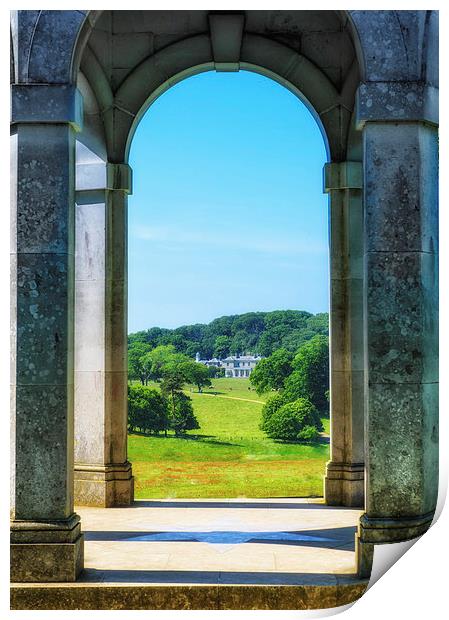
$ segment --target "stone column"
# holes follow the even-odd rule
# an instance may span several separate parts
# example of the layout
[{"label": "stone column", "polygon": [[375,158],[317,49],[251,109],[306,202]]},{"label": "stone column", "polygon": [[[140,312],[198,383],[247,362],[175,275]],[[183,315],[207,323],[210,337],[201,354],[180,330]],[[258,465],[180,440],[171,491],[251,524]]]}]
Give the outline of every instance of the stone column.
[{"label": "stone column", "polygon": [[11,513],[11,581],[16,582],[74,581],[83,566],[83,537],[78,516],[73,510],[73,340],[75,131],[81,127],[82,100],[76,88],[66,85],[12,85],[11,191],[12,207],[12,255],[11,302],[12,336]]},{"label": "stone column", "polygon": [[331,280],[330,303],[330,415],[331,429],[330,460],[327,464],[324,482],[324,493],[326,504],[333,505],[363,507],[364,503],[364,404],[363,381],[363,249],[362,164],[357,162],[326,163],[324,171],[324,191],[330,193],[330,264]]},{"label": "stone column", "polygon": [[130,504],[134,499],[131,465],[127,460],[127,195],[131,190],[131,169],[125,164],[94,163],[77,164],[76,220],[75,299],[75,502],[81,505],[110,507]]},{"label": "stone column", "polygon": [[366,511],[360,520],[357,545],[359,575],[368,574],[374,544],[404,541],[422,535],[430,526],[436,505],[438,486],[438,275],[438,226],[437,222],[438,172],[438,149],[436,119],[423,83],[362,84],[358,94],[358,120],[363,125],[364,151],[365,255],[364,259],[365,281],[364,298],[365,312],[366,367],[365,380],[367,452]]}]

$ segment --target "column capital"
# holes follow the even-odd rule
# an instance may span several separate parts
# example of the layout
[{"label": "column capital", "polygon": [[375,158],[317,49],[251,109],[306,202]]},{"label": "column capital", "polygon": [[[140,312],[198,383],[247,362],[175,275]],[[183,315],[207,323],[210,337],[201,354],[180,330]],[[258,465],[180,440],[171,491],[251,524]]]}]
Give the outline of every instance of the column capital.
[{"label": "column capital", "polygon": [[66,84],[12,84],[11,89],[11,124],[25,123],[34,124],[71,124],[75,131],[81,131],[83,122],[83,101],[82,96],[78,89],[74,86]]},{"label": "column capital", "polygon": [[95,194],[99,196],[104,200],[104,192],[109,191],[122,191],[128,194],[132,193],[132,168],[127,164],[118,164],[94,161],[95,162],[79,163],[76,166],[76,186],[77,198],[82,193]]},{"label": "column capital", "polygon": [[107,184],[106,189],[111,190],[118,190],[123,191],[128,194],[132,194],[132,169],[128,164],[122,163],[107,163]]},{"label": "column capital", "polygon": [[349,161],[346,161],[337,163],[331,162],[325,164],[323,169],[324,175],[324,185],[323,190],[325,194],[333,190],[356,189],[362,189],[363,185],[363,170],[361,162]]},{"label": "column capital", "polygon": [[360,130],[367,122],[424,122],[438,126],[438,89],[421,81],[408,81],[406,82],[367,82],[360,84],[356,94],[356,125]]}]

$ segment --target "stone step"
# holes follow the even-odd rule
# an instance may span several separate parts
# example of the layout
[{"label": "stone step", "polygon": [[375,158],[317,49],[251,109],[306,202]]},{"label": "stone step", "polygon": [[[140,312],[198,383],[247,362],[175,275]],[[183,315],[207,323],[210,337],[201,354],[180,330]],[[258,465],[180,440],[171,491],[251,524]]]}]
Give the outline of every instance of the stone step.
[{"label": "stone step", "polygon": [[[84,582],[44,584],[11,584],[11,610],[61,610],[177,610],[181,609],[204,610],[298,610],[317,609],[338,607],[352,603],[362,596],[368,586],[368,580],[359,580],[351,576],[323,576],[319,575],[295,576],[296,584],[258,583],[213,583],[179,583],[179,575],[173,575],[173,579],[170,583],[170,572],[166,572],[167,583],[88,583]],[[274,580],[281,576],[273,574]],[[253,575],[253,580],[258,578]]]}]

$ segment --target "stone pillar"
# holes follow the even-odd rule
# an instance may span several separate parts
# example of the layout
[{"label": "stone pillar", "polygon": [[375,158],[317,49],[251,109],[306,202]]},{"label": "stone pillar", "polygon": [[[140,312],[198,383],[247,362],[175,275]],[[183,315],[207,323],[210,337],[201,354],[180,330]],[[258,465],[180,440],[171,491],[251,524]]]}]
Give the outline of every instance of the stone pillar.
[{"label": "stone pillar", "polygon": [[76,220],[75,297],[75,503],[82,505],[110,507],[132,504],[134,496],[131,466],[127,459],[127,195],[131,190],[131,169],[125,164],[107,164],[95,162],[77,164]]},{"label": "stone pillar", "polygon": [[427,530],[433,518],[438,492],[438,241],[437,207],[438,187],[438,148],[436,122],[423,83],[362,84],[358,94],[358,121],[363,126],[364,146],[365,255],[364,259],[365,281],[364,297],[365,309],[366,370],[365,377],[367,453],[366,510],[360,521],[357,543],[359,575],[368,574],[374,544],[398,542],[415,538]]},{"label": "stone pillar", "polygon": [[361,162],[326,163],[324,171],[324,191],[330,193],[330,264],[331,280],[330,303],[330,384],[331,390],[330,415],[331,429],[330,460],[327,464],[324,482],[324,493],[326,504],[333,505],[363,507],[364,503],[364,413],[363,372],[363,251],[362,166]]},{"label": "stone pillar", "polygon": [[78,516],[73,510],[73,339],[75,131],[81,127],[82,100],[76,88],[66,85],[12,85],[11,191],[12,207],[12,276],[11,309],[12,333],[11,516],[11,581],[19,582],[74,581],[83,566],[83,537]]}]

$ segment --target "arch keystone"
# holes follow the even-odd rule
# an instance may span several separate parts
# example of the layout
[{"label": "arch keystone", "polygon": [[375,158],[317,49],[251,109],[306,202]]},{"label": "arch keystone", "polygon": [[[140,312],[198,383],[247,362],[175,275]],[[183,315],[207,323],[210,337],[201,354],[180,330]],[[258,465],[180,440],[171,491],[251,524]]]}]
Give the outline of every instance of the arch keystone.
[{"label": "arch keystone", "polygon": [[229,71],[234,72],[240,70],[240,58],[244,25],[244,14],[210,14],[209,19],[210,33],[213,56],[216,71]]}]

